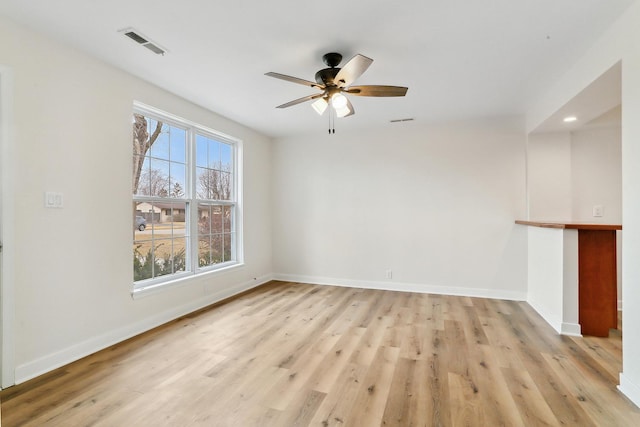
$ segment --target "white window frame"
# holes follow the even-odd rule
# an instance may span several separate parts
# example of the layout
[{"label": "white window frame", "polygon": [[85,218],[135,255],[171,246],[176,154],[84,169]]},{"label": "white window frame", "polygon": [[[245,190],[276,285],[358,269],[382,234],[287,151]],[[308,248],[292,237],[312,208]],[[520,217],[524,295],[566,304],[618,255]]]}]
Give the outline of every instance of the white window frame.
[{"label": "white window frame", "polygon": [[[242,140],[209,128],[175,115],[142,103],[134,101],[132,114],[140,114],[152,119],[186,130],[186,146],[185,159],[187,173],[186,180],[185,196],[179,199],[173,198],[161,198],[150,196],[137,196],[132,194],[132,201],[186,202],[185,221],[185,232],[188,236],[188,251],[186,251],[186,271],[156,277],[135,282],[132,277],[133,288],[132,296],[142,296],[174,285],[185,284],[193,277],[209,274],[214,274],[236,268],[244,265],[243,237],[242,182]],[[232,150],[233,183],[231,200],[223,200],[215,201],[198,199],[196,192],[196,154],[195,143],[196,135],[201,135],[230,145]],[[198,261],[198,204],[203,202],[213,205],[228,206],[235,206],[232,223],[232,231],[236,237],[232,241],[232,250],[236,259],[199,268]]]}]

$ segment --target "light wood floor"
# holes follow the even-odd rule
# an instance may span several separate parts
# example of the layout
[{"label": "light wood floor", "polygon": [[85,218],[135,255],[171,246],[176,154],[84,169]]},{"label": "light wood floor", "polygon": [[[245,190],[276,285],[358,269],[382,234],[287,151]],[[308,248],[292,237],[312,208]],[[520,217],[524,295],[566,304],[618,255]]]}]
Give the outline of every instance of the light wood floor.
[{"label": "light wood floor", "polygon": [[621,363],[621,336],[614,332],[610,338],[571,338],[557,335],[526,303],[473,298],[356,289],[274,282],[222,304],[186,317],[19,386],[1,392],[3,426],[257,426],[574,426],[640,426],[640,411],[616,389]]}]

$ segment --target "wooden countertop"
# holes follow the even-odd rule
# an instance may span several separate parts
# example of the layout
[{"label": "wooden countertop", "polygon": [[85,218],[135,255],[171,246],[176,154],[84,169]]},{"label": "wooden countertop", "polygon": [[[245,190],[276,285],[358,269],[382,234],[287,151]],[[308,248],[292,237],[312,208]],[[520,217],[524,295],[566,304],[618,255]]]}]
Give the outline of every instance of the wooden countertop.
[{"label": "wooden countertop", "polygon": [[522,220],[516,220],[515,222],[516,224],[539,227],[546,228],[568,229],[589,230],[600,230],[604,231],[613,230],[622,230],[622,225],[618,224],[609,224],[587,223],[576,223],[554,222],[528,221]]}]

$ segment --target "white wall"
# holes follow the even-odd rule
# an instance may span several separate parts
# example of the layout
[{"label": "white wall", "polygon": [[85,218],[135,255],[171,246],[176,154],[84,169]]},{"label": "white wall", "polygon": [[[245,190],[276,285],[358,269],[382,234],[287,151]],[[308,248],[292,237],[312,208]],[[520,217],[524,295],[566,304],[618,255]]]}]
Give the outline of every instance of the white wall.
[{"label": "white wall", "polygon": [[[622,214],[623,218],[624,237],[622,250],[623,260],[622,278],[623,282],[622,297],[624,314],[622,327],[624,331],[623,346],[623,372],[620,377],[620,389],[640,407],[640,327],[640,285],[640,209],[640,122],[638,118],[640,114],[640,45],[623,61],[623,92],[622,101],[623,107],[622,130],[623,210]],[[640,5],[635,10],[633,25],[640,21]],[[640,28],[635,25],[635,40],[640,40]]]},{"label": "white wall", "polygon": [[[569,132],[535,133],[529,135],[527,147],[529,218],[533,220],[566,222],[621,223],[622,216],[621,130],[619,126],[608,126]],[[594,205],[601,205],[604,209],[602,217],[593,217],[593,209]]]},{"label": "white wall", "polygon": [[[436,126],[421,125],[417,123],[394,125],[355,134],[341,133],[338,122],[336,135],[327,136],[319,125],[317,134],[275,141],[273,157],[273,192],[277,215],[273,216],[274,266],[277,277],[293,280],[395,289],[524,299],[526,295],[526,230],[514,225],[514,220],[523,218],[525,213],[525,138],[521,123],[508,119],[470,123],[452,123]],[[393,279],[386,279],[386,269],[393,270]]]},{"label": "white wall", "polygon": [[571,148],[571,135],[566,132],[531,134],[528,139],[527,146],[527,178],[529,219],[536,221],[571,221],[572,209]]},{"label": "white wall", "polygon": [[620,389],[639,406],[640,404],[640,330],[637,326],[640,322],[640,273],[640,227],[640,120],[640,31],[640,3],[636,2],[628,10],[574,66],[531,106],[527,115],[527,129],[531,131],[617,62],[622,60],[622,210],[624,235],[622,251],[622,273],[623,281],[622,298],[624,302],[623,331],[623,372],[620,377]]},{"label": "white wall", "polygon": [[527,228],[528,236],[528,287],[527,302],[559,333],[570,335],[580,335],[580,328],[578,316],[578,230],[559,229],[528,226],[522,226]]},{"label": "white wall", "polygon": [[[16,247],[4,248],[13,255],[15,302],[15,375],[19,382],[199,307],[268,279],[272,270],[270,226],[270,142],[267,138],[87,56],[36,35],[0,17],[0,63],[13,71],[13,158],[2,160],[14,186],[15,198],[4,200],[14,207],[15,224],[3,224],[13,229]],[[224,274],[215,274],[186,281],[184,285],[136,300],[131,297],[132,276],[131,173],[131,113],[134,99],[244,140],[244,228],[245,266]],[[44,209],[43,198],[45,190],[64,193],[64,209]]]},{"label": "white wall", "polygon": [[[621,145],[621,130],[619,125],[597,128],[580,130],[571,133],[571,146],[572,220],[578,222],[587,222],[617,224],[622,222],[622,175],[621,164],[622,160]],[[593,217],[593,209],[594,205],[600,205],[604,208],[602,217]]]},{"label": "white wall", "polygon": [[563,295],[564,253],[563,230],[559,229],[543,228],[528,226],[522,226],[527,228],[528,238],[528,290],[527,301],[558,333],[562,333],[563,311]]}]

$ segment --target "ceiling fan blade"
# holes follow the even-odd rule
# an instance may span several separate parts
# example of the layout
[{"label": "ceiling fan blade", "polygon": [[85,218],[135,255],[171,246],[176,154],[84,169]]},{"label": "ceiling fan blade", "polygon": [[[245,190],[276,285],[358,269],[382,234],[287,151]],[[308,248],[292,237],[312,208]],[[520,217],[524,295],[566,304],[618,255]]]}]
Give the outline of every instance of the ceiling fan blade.
[{"label": "ceiling fan blade", "polygon": [[303,85],[320,89],[324,89],[324,85],[318,84],[318,83],[302,79],[295,77],[282,74],[273,72],[269,72],[264,75],[287,81]]},{"label": "ceiling fan blade", "polygon": [[275,108],[285,108],[296,105],[301,103],[319,98],[325,95],[323,94],[325,93],[318,93],[320,94],[316,94],[303,97],[289,102],[278,106]]},{"label": "ceiling fan blade", "polygon": [[407,87],[392,86],[380,85],[364,85],[362,86],[351,86],[346,92],[352,95],[359,96],[386,97],[405,96],[408,89]]},{"label": "ceiling fan blade", "polygon": [[336,85],[343,88],[349,86],[366,71],[373,61],[373,59],[367,57],[359,54],[357,54],[346,63],[337,74],[334,79]]}]

